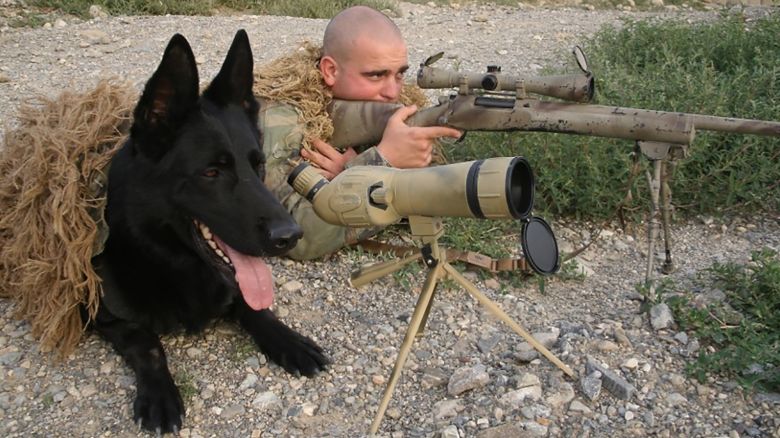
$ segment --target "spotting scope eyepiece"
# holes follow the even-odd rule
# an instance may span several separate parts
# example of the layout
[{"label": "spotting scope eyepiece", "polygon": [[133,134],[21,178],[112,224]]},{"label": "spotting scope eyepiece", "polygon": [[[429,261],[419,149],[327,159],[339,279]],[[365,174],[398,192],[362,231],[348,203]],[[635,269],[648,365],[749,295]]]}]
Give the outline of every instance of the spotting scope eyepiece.
[{"label": "spotting scope eyepiece", "polygon": [[488,219],[524,219],[529,216],[533,207],[535,182],[532,170],[527,160],[521,157],[503,157],[415,169],[399,169],[375,166],[357,166],[345,170],[329,182],[317,170],[306,163],[297,166],[289,176],[288,181],[296,191],[311,202],[315,211],[323,220],[332,224],[360,227],[389,225],[409,216],[444,217],[468,217]]}]

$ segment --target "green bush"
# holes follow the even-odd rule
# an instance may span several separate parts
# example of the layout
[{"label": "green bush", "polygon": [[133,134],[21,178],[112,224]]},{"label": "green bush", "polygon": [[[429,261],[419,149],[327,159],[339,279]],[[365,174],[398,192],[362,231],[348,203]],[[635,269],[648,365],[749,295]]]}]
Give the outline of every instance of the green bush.
[{"label": "green bush", "polygon": [[697,359],[689,365],[688,371],[704,383],[708,374],[724,375],[735,379],[744,386],[773,391],[780,391],[780,260],[777,253],[769,250],[753,252],[752,263],[746,266],[731,263],[714,265],[705,272],[709,276],[702,280],[706,289],[718,288],[725,293],[725,301],[693,305],[692,293],[679,297],[670,303],[676,319],[683,329],[693,331],[703,344]]}]

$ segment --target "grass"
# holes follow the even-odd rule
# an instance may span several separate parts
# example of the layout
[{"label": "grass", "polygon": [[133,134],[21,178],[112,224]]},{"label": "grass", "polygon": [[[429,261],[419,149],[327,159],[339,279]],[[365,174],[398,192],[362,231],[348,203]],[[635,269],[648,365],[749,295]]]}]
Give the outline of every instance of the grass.
[{"label": "grass", "polygon": [[290,16],[309,18],[330,18],[344,8],[358,4],[367,5],[379,10],[389,10],[392,14],[397,14],[395,3],[389,0],[334,0],[325,2],[314,0],[199,0],[159,0],[155,1],[139,0],[31,0],[30,5],[40,8],[53,9],[84,18],[89,18],[89,9],[91,5],[98,5],[112,15],[209,15],[229,13],[243,13]]},{"label": "grass", "polygon": [[703,344],[697,359],[688,366],[688,372],[703,383],[709,375],[720,375],[735,379],[745,387],[780,392],[780,258],[776,252],[765,249],[753,253],[751,264],[741,265],[732,263],[715,264],[707,270],[701,286],[710,290],[714,288],[722,290],[725,295],[725,301],[703,304],[697,303],[690,292],[669,301],[676,319],[684,330],[693,331]]}]

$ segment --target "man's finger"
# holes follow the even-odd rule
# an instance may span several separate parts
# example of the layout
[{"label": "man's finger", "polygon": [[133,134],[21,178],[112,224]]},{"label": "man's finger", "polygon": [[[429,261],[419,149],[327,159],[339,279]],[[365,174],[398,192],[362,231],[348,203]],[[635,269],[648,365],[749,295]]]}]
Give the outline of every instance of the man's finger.
[{"label": "man's finger", "polygon": [[312,139],[311,143],[315,150],[324,156],[332,160],[336,160],[342,155],[339,151],[329,144],[325,142],[320,139]]},{"label": "man's finger", "polygon": [[463,135],[461,131],[453,128],[441,126],[434,126],[430,127],[423,127],[419,128],[424,136],[429,138],[448,137],[455,138],[459,138]]},{"label": "man's finger", "polygon": [[404,121],[418,110],[416,105],[412,105],[410,106],[405,106],[398,109],[391,117],[391,119],[395,118],[401,121]]}]

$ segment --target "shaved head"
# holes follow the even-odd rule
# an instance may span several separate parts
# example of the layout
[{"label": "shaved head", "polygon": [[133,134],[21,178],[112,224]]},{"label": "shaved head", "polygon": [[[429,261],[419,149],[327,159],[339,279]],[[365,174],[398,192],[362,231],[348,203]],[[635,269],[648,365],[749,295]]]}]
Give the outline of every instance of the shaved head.
[{"label": "shaved head", "polygon": [[392,44],[399,43],[403,44],[403,39],[400,31],[393,21],[381,12],[366,6],[355,6],[343,10],[330,20],[325,31],[323,41],[323,56],[330,56],[339,61],[346,61],[355,48],[361,41],[382,42]]}]

